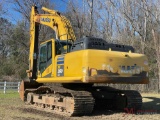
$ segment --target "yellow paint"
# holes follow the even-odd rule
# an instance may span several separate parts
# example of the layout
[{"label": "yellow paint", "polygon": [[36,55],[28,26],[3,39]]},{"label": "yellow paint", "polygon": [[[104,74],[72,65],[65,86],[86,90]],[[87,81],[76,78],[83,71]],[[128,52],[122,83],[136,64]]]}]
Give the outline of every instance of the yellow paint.
[{"label": "yellow paint", "polygon": [[51,77],[49,78],[38,78],[36,81],[40,83],[54,83],[52,82],[57,83],[70,83],[75,82],[73,83],[78,83],[83,79],[80,77]]},{"label": "yellow paint", "polygon": [[[30,25],[30,46],[29,63],[29,68],[28,75],[32,75],[33,66],[34,52],[35,36],[35,26],[41,24],[48,26],[54,30],[56,34],[57,39],[62,40],[67,40],[69,39],[74,40],[76,39],[71,25],[69,20],[64,16],[59,14],[58,13],[57,11],[48,9],[44,7],[41,9],[47,12],[49,13],[47,14],[38,14],[37,11],[36,11],[34,6],[33,5],[31,10]],[[32,76],[27,76],[30,77]]]},{"label": "yellow paint", "polygon": [[[121,77],[122,76],[125,77],[134,75],[130,73],[121,73],[120,68],[120,66],[132,66],[136,64],[136,65],[144,68],[143,72],[144,71],[148,71],[148,66],[146,65],[144,65],[144,61],[148,61],[147,60],[146,56],[142,54],[132,53],[121,52],[113,51],[96,50],[90,50],[86,51],[88,52],[88,64],[89,68],[94,68],[99,70],[103,70],[105,69],[109,72],[115,73],[119,73]],[[125,57],[126,53],[128,56],[129,57]]]},{"label": "yellow paint", "polygon": [[[54,39],[43,42],[42,44],[44,44],[50,41],[52,41],[52,64],[46,68],[44,72],[42,73],[38,72],[38,77],[35,81],[43,83],[44,82],[74,83],[81,82],[107,83],[111,83],[114,82],[110,79],[113,78],[126,77],[130,77],[136,74],[138,74],[145,71],[148,72],[148,65],[144,65],[144,61],[148,61],[145,55],[128,52],[119,52],[113,51],[110,47],[108,51],[106,50],[95,50],[91,49],[81,50],[64,54],[64,76],[62,77],[58,77],[57,74],[57,58],[63,55],[55,55],[55,41]],[[30,34],[30,48],[29,63],[30,63],[28,72],[29,76],[29,78],[32,74],[34,56],[35,34],[35,26],[41,24],[48,26],[54,30],[56,34],[56,38],[62,40],[66,40],[70,39],[74,40],[76,39],[70,23],[68,19],[65,17],[61,15],[56,11],[47,9],[48,8],[41,8],[45,11],[49,13],[47,14],[38,14],[35,9],[36,8],[32,7],[30,21],[31,19]],[[127,67],[128,66],[132,66],[136,65],[138,67],[129,71],[125,70],[121,70],[123,66]],[[50,74],[51,74],[51,77],[45,77]],[[149,78],[145,78],[141,80],[145,83],[143,80]],[[130,83],[128,82],[126,81],[126,83]],[[89,70],[94,69],[91,71]],[[66,47],[63,48],[66,49]]]},{"label": "yellow paint", "polygon": [[28,77],[31,77],[32,75],[31,70],[32,72],[33,66],[33,61],[34,57],[33,59],[34,52],[34,48],[35,40],[34,42],[35,36],[35,32],[34,34],[35,30],[36,23],[32,21],[34,21],[35,14],[36,14],[33,7],[32,7],[30,19],[31,22],[30,27],[30,49],[29,60],[29,64]]},{"label": "yellow paint", "polygon": [[50,67],[49,65],[42,74],[41,77],[43,77],[47,76],[47,75],[52,73],[52,69],[53,67],[51,63]]},{"label": "yellow paint", "polygon": [[[127,73],[121,73],[120,67],[118,66],[133,66],[135,63],[138,67],[139,66],[143,67],[143,70],[140,72],[144,71],[148,71],[148,66],[144,65],[144,61],[148,60],[147,59],[146,56],[142,54],[138,54],[129,52],[130,53],[122,52],[111,51],[101,50],[79,50],[81,51],[77,51],[65,54],[64,57],[64,77],[60,77],[56,76],[57,68],[57,58],[63,55],[58,55],[55,57],[54,68],[54,72],[55,76],[50,78],[41,79],[41,81],[47,82],[60,82],[62,83],[71,82],[73,83],[77,81],[78,82],[94,82],[92,81],[86,81],[86,78],[89,77],[89,73],[88,71],[92,68],[90,77],[98,74],[97,71],[100,70],[105,70],[112,73],[116,73],[120,75],[110,77],[130,77],[135,74]],[[95,84],[96,82],[107,83],[113,83],[110,81],[108,81],[110,76],[104,80],[104,79],[101,75],[98,79],[98,76],[95,81],[94,79]],[[124,57],[127,53],[128,57]],[[76,78],[82,78],[80,79],[74,79]],[[72,78],[69,80],[67,79]],[[144,83],[146,82],[141,82]]]}]

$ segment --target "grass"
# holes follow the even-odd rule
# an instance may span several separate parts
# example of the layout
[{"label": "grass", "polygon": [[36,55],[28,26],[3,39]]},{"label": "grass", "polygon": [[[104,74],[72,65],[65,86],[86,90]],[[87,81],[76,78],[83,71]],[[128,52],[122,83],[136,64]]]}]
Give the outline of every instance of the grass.
[{"label": "grass", "polygon": [[0,119],[3,120],[32,120],[56,120],[61,119],[65,120],[68,119],[77,120],[81,120],[85,119],[90,120],[103,119],[101,120],[112,119],[117,120],[131,119],[129,120],[135,119],[139,120],[144,119],[150,119],[159,120],[160,118],[160,94],[151,94],[144,93],[142,94],[143,98],[143,109],[142,107],[143,112],[153,110],[158,112],[152,115],[148,113],[143,115],[132,115],[128,114],[124,116],[124,113],[117,113],[111,112],[111,114],[106,111],[102,113],[89,116],[75,117],[65,117],[56,116],[55,114],[39,111],[27,106],[20,100],[19,95],[18,93],[14,92],[10,92],[6,94],[0,93]]},{"label": "grass", "polygon": [[3,98],[18,98],[19,96],[20,95],[16,92],[12,92],[14,91],[8,92],[8,90],[6,94],[2,93],[4,92],[0,93],[0,99]]},{"label": "grass", "polygon": [[[19,94],[14,92],[10,92],[6,94],[0,94],[0,120],[39,120],[44,119],[42,120],[47,120],[49,119],[47,114],[41,114],[44,112],[39,112],[39,111],[37,112],[36,110],[32,109],[24,104],[24,102],[20,100],[19,95]],[[53,114],[49,115],[51,120],[54,117]]]},{"label": "grass", "polygon": [[[14,92],[7,94],[0,94],[0,120],[63,120],[61,119],[65,120],[69,120],[74,118],[60,116],[52,113],[49,113],[47,112],[34,109],[29,106],[27,106],[20,100],[19,95],[18,93],[12,93]],[[78,120],[80,118],[76,119]]]}]

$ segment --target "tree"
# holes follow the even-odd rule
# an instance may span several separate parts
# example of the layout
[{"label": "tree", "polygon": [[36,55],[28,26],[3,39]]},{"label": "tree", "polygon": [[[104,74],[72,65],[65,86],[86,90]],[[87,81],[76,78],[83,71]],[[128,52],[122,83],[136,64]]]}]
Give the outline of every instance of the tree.
[{"label": "tree", "polygon": [[5,13],[6,13],[6,10],[3,9],[3,5],[5,1],[5,0],[2,1],[2,0],[0,2],[0,16]]},{"label": "tree", "polygon": [[[29,32],[30,19],[30,15],[31,7],[34,5],[38,7],[39,14],[41,14],[45,13],[45,12],[41,10],[42,5],[44,7],[45,7],[53,9],[54,7],[54,3],[53,5],[52,0],[32,0],[34,1],[28,0],[30,1],[26,0],[12,0],[15,2],[13,2],[15,6],[13,9],[18,12],[23,16],[23,19],[26,23],[28,27],[27,30]],[[51,36],[48,34],[54,34],[52,30],[48,27],[41,25],[40,30],[40,36],[39,34],[40,41],[43,41],[50,38],[49,36]]]},{"label": "tree", "polygon": [[12,34],[12,30],[13,26],[8,20],[4,18],[0,18],[0,55],[1,59],[2,59],[6,58],[9,53],[9,48],[8,43],[7,45],[9,38],[11,32]]},{"label": "tree", "polygon": [[21,21],[23,22],[18,23],[13,29],[13,33],[9,41],[10,50],[10,54],[9,56],[10,60],[14,66],[13,67],[14,72],[17,77],[22,78],[26,77],[26,71],[28,66],[28,62],[29,46],[29,36],[28,31],[25,30],[28,28],[25,23],[25,22]]},{"label": "tree", "polygon": [[[159,21],[160,17],[159,16],[160,10],[157,3],[160,3],[160,1],[158,0],[153,1],[151,0],[134,0],[136,1],[130,0],[121,0],[123,1],[115,0],[107,0],[102,2],[101,0],[84,0],[80,3],[77,1],[70,0],[67,11],[68,12],[67,14],[73,24],[74,31],[76,31],[76,36],[81,37],[84,35],[92,35],[100,37],[102,37],[108,41],[108,40],[124,44],[132,45],[136,50],[136,52],[141,53],[143,53],[147,55],[149,59],[150,70],[150,74],[152,74],[152,77],[158,77],[160,73],[158,69],[160,69],[159,64],[159,45],[160,47],[159,40]],[[81,8],[78,7],[78,4],[80,4]]]},{"label": "tree", "polygon": [[[138,36],[140,37],[141,45],[141,53],[144,53],[148,55],[150,63],[150,68],[154,68],[155,70],[152,69],[152,71],[155,71],[154,76],[156,76],[156,72],[157,73],[159,80],[159,90],[160,88],[160,34],[159,36],[160,31],[159,27],[160,23],[160,10],[158,4],[159,6],[160,1],[158,0],[137,0],[131,1],[133,0],[126,0],[128,1],[122,0],[117,7],[116,3],[119,1],[115,0],[110,0],[110,2],[115,9],[117,9],[117,13],[119,10],[119,12],[123,17],[128,24],[129,22],[129,29],[126,30],[128,31],[132,31],[133,29],[135,35],[133,36]],[[157,65],[156,70],[153,66]],[[130,36],[132,35],[127,34]]]},{"label": "tree", "polygon": [[28,52],[29,46],[28,42],[29,36],[27,31],[26,30],[27,28],[23,22],[16,25],[13,25],[5,19],[3,18],[1,18],[0,21],[4,23],[2,24],[0,24],[0,34],[0,43],[1,47],[0,52],[0,62],[1,66],[0,71],[0,76],[16,76],[16,78],[23,78],[27,75],[26,74],[25,72],[28,65]]}]

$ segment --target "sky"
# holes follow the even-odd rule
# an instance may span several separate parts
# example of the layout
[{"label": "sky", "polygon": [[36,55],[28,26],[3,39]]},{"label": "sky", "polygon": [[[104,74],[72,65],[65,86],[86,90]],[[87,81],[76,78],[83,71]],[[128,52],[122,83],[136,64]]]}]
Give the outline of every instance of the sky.
[{"label": "sky", "polygon": [[[1,16],[9,20],[9,22],[13,23],[14,24],[15,24],[22,19],[22,18],[21,14],[17,12],[13,9],[15,6],[16,5],[9,1],[13,1],[11,0],[0,0],[0,3],[3,3],[3,9],[4,9],[6,13],[3,15]],[[65,12],[66,10],[68,0],[50,0],[55,4],[55,8],[54,9],[59,11],[60,12]]]},{"label": "sky", "polygon": [[52,0],[53,2],[54,4],[55,2],[55,8],[53,8],[61,12],[65,12],[66,10],[68,0]]}]

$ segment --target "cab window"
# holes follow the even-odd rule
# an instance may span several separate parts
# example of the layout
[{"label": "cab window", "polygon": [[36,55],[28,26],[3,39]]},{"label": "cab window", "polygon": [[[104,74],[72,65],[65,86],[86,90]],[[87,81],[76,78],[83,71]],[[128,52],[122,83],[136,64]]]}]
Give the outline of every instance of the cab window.
[{"label": "cab window", "polygon": [[46,62],[47,55],[46,46],[42,46],[44,47],[41,47],[40,52],[40,62]]},{"label": "cab window", "polygon": [[52,57],[52,42],[48,42],[47,47],[47,61],[49,61]]}]

